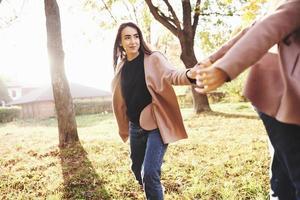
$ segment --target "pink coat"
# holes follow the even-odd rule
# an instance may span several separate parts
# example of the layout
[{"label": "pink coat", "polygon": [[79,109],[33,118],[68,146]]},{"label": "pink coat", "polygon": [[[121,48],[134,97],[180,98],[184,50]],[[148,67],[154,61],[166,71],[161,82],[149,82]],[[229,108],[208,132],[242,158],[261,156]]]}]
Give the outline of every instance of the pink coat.
[{"label": "pink coat", "polygon": [[[275,12],[258,21],[250,27],[246,29],[224,45],[217,51],[210,56],[210,60],[215,63],[213,65],[219,68],[226,72],[231,79],[235,78],[248,67],[252,66],[245,90],[245,94],[258,109],[282,122],[300,125],[300,0],[287,0],[282,5],[277,8]],[[278,56],[267,52],[275,43],[279,47],[278,52]]]},{"label": "pink coat", "polygon": [[[186,70],[180,70],[173,68],[164,56],[158,52],[154,52],[150,55],[144,55],[145,78],[147,87],[152,97],[152,103],[141,112],[140,120],[140,124],[143,129],[148,130],[153,129],[158,127],[159,129],[164,143],[170,143],[182,139],[187,138],[187,134],[183,124],[183,121],[175,93],[171,85],[187,85],[191,83],[186,76]],[[129,121],[126,112],[126,106],[122,95],[120,83],[120,73],[124,63],[122,61],[118,66],[116,70],[115,76],[112,82],[113,104],[113,108],[119,129],[119,133],[123,141],[126,142],[129,134]]]}]

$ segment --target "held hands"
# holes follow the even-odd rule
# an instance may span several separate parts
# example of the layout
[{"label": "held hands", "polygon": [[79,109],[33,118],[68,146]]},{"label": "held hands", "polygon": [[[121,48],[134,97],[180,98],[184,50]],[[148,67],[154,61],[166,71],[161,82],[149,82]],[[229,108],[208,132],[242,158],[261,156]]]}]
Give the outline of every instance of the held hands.
[{"label": "held hands", "polygon": [[202,68],[208,67],[212,64],[210,60],[208,59],[209,58],[205,59],[196,64],[194,67],[189,70],[187,74],[189,78],[193,79],[197,79],[196,78],[198,74],[197,71]]},{"label": "held hands", "polygon": [[210,66],[205,68],[200,66],[196,72],[196,83],[199,87],[194,89],[197,91],[197,92],[203,94],[211,91],[214,90],[224,84],[228,78],[228,75],[222,70],[214,66]]},{"label": "held hands", "polygon": [[211,65],[213,64],[211,62],[208,58],[201,61],[192,68],[189,70],[187,74],[189,78],[196,79],[196,83],[198,87],[194,89],[199,93],[203,94],[211,91],[219,87],[224,84],[229,77],[228,76],[224,71]]}]

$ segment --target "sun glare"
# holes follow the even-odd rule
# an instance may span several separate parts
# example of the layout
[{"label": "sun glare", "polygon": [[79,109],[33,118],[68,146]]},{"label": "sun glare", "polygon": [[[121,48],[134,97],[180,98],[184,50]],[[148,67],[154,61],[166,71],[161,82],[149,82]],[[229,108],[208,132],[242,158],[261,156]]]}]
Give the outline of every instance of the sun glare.
[{"label": "sun glare", "polygon": [[[33,1],[27,0],[20,14],[16,20],[12,21],[10,25],[0,29],[0,53],[1,57],[0,64],[0,75],[21,83],[32,85],[50,84],[51,81],[47,50],[47,41],[45,17],[43,1]],[[63,45],[65,54],[65,69],[67,78],[70,82],[74,82],[89,86],[105,90],[110,90],[110,83],[113,75],[112,62],[112,49],[113,39],[111,35],[101,31],[99,27],[86,12],[76,13],[68,12],[69,7],[59,2],[62,28]]]}]

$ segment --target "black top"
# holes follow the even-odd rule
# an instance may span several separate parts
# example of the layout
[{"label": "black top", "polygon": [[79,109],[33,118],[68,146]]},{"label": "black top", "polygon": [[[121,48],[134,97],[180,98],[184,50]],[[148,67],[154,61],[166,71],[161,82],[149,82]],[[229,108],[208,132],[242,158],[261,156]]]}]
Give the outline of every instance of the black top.
[{"label": "black top", "polygon": [[152,102],[152,98],[146,85],[145,79],[144,62],[144,56],[141,52],[136,58],[130,61],[126,61],[123,66],[121,72],[121,86],[122,94],[126,104],[127,108],[127,115],[130,121],[134,123],[139,125],[139,119],[141,111],[148,105]]}]

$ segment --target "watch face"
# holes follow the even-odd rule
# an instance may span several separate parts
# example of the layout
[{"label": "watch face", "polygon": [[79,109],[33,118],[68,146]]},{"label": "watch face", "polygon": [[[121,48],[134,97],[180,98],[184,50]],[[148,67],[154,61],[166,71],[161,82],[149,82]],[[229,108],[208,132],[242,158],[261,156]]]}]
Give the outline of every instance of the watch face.
[{"label": "watch face", "polygon": [[6,28],[13,24],[20,16],[23,10],[25,3],[26,0],[0,0],[0,29]]}]

